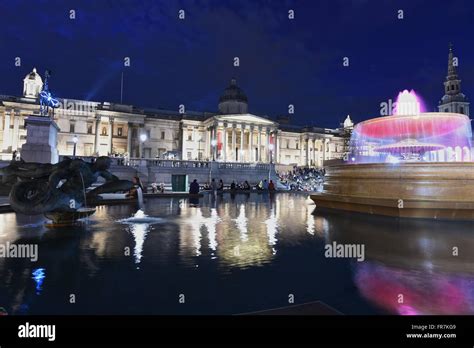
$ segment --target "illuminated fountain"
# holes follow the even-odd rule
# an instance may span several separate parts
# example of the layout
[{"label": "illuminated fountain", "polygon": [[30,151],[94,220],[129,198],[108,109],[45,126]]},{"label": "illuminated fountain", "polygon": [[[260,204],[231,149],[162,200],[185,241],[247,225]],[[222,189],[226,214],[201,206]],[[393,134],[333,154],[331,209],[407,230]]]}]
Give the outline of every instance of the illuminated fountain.
[{"label": "illuminated fountain", "polygon": [[454,161],[470,161],[471,138],[472,136],[469,118],[465,115],[452,113],[428,113],[422,112],[421,102],[414,92],[405,90],[398,95],[394,116],[381,117],[368,120],[357,124],[353,132],[351,140],[353,147],[352,160],[358,163],[373,163],[407,161],[449,162]]},{"label": "illuminated fountain", "polygon": [[351,138],[351,152],[349,163],[326,168],[326,179],[322,192],[310,196],[319,208],[326,208],[392,216],[449,219],[474,219],[474,163],[471,158],[471,144],[472,132],[469,117],[455,113],[424,112],[420,100],[413,91],[405,90],[398,95],[394,115],[370,119],[356,125]]}]

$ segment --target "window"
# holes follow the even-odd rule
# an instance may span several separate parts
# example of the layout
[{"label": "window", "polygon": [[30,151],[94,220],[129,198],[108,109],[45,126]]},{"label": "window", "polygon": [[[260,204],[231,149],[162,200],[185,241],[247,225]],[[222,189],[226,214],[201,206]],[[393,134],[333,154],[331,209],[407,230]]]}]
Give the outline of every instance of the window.
[{"label": "window", "polygon": [[69,132],[71,133],[75,133],[75,123],[70,123]]},{"label": "window", "polygon": [[101,135],[106,136],[107,134],[107,127],[102,127]]},{"label": "window", "polygon": [[460,107],[460,113],[463,114],[464,114],[464,107]]},{"label": "window", "polygon": [[161,140],[165,140],[165,133],[163,130],[161,133]]},{"label": "window", "polygon": [[296,147],[297,151],[299,148],[299,144],[300,143],[296,142]]},{"label": "window", "polygon": [[192,131],[188,131],[188,138],[187,136],[188,140],[188,141],[192,141]]},{"label": "window", "polygon": [[449,112],[449,109],[447,108],[445,108],[444,112]]},{"label": "window", "polygon": [[92,123],[88,123],[87,126],[87,132],[88,134],[92,134],[93,127]]},{"label": "window", "polygon": [[187,152],[187,158],[188,160],[192,160],[192,152]]},{"label": "window", "polygon": [[151,139],[151,130],[146,130],[147,139]]},{"label": "window", "polygon": [[121,127],[120,126],[117,130],[117,134],[118,136],[122,136],[123,134],[123,128]]}]

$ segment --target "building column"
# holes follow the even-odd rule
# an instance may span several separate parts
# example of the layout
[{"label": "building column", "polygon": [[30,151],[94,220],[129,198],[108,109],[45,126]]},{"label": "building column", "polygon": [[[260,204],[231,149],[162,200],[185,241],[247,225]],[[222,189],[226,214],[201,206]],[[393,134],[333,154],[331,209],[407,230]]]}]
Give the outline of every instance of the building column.
[{"label": "building column", "polygon": [[143,134],[143,125],[140,125],[138,137],[139,141],[139,158],[143,158],[143,142],[141,140],[141,134]]},{"label": "building column", "polygon": [[311,166],[311,162],[313,157],[313,152],[312,148],[313,144],[313,141],[310,137],[308,140],[308,156],[307,163],[308,161],[308,166]]},{"label": "building column", "polygon": [[5,111],[4,119],[5,118],[3,133],[3,141],[2,150],[4,151],[8,150],[9,146],[10,146],[9,142],[10,136],[11,130],[10,132],[11,115],[10,111]]},{"label": "building column", "polygon": [[280,163],[279,154],[280,153],[279,149],[280,143],[278,134],[278,130],[276,131],[275,132],[275,143],[274,147],[275,155],[275,163]]},{"label": "building column", "polygon": [[300,157],[299,164],[301,167],[304,164],[303,159],[304,144],[304,140],[302,135],[299,140]]},{"label": "building column", "polygon": [[218,150],[217,152],[218,147],[217,130],[217,125],[214,125],[213,130],[213,139],[215,143],[214,150],[214,156],[215,160],[217,160]]},{"label": "building column", "polygon": [[207,127],[206,132],[206,156],[208,160],[210,160],[212,156],[211,141],[211,128],[209,127]]},{"label": "building column", "polygon": [[108,131],[109,131],[108,137],[109,143],[109,152],[112,156],[113,150],[113,137],[114,123],[114,119],[113,117],[109,117],[109,127]]},{"label": "building column", "polygon": [[267,129],[266,132],[266,147],[265,151],[266,157],[266,162],[269,163],[271,162],[270,153],[271,153],[270,148],[270,136],[271,134],[269,129]]},{"label": "building column", "polygon": [[261,138],[262,132],[261,127],[258,127],[258,138],[257,140],[258,144],[257,157],[257,161],[260,162],[262,161],[261,150]]},{"label": "building column", "polygon": [[132,158],[132,139],[133,125],[132,123],[128,123],[127,138],[127,151],[129,159],[131,156]]},{"label": "building column", "polygon": [[223,133],[223,161],[226,162],[227,160],[227,124],[224,124]]},{"label": "building column", "polygon": [[96,116],[95,131],[95,137],[94,148],[94,152],[98,157],[99,153],[100,133],[100,128],[101,116],[99,115]]},{"label": "building column", "polygon": [[181,137],[180,135],[181,143],[181,160],[187,160],[186,155],[185,157],[186,139],[186,135],[187,129],[182,123],[181,125]]},{"label": "building column", "polygon": [[309,163],[310,158],[309,153],[310,155],[309,144],[309,139],[307,139],[309,138],[305,139],[306,147],[306,162],[305,160],[306,166],[309,166],[310,162]]},{"label": "building column", "polygon": [[18,149],[19,137],[19,124],[20,118],[21,116],[19,112],[15,112],[14,114],[13,123],[13,128],[12,147],[12,151],[14,151]]},{"label": "building column", "polygon": [[239,152],[239,162],[243,162],[243,158],[244,144],[244,125],[241,125],[240,143]]},{"label": "building column", "polygon": [[232,161],[237,161],[236,154],[236,126],[234,123],[232,126],[232,152],[231,150],[232,157]]},{"label": "building column", "polygon": [[322,166],[324,166],[324,162],[326,159],[326,148],[327,140],[329,139],[324,139],[322,143],[323,150],[322,152],[323,156],[322,161],[323,159]]},{"label": "building column", "polygon": [[249,135],[249,161],[251,162],[255,162],[254,155],[253,137],[254,133],[254,126],[250,126]]}]

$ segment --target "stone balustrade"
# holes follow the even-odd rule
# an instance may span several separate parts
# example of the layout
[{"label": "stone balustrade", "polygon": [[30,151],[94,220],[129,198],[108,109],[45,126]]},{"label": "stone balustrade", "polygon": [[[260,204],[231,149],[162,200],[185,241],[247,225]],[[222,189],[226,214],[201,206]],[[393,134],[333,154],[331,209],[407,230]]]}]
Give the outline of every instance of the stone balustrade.
[{"label": "stone balustrade", "polygon": [[[171,160],[148,158],[136,158],[110,157],[112,164],[111,172],[118,176],[121,179],[129,179],[135,175],[139,176],[144,184],[148,184],[154,182],[163,183],[168,186],[171,182],[172,175],[187,175],[189,181],[196,179],[201,183],[208,182],[213,178],[217,180],[222,179],[226,185],[230,185],[231,181],[240,182],[247,180],[249,183],[254,184],[264,179],[276,179],[275,167],[274,164],[264,163],[220,162],[214,161],[179,160]],[[95,157],[91,156],[75,156],[78,158],[90,163],[94,161]],[[71,156],[61,156],[60,161],[66,157],[73,157]]]}]

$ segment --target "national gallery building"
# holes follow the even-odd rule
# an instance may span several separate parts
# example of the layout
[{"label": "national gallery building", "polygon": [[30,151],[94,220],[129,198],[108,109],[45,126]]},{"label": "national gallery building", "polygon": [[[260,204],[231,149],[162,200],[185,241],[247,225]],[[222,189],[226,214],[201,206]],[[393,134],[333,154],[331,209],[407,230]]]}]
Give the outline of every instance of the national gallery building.
[{"label": "national gallery building", "polygon": [[[111,155],[119,155],[131,158],[162,158],[188,160],[215,160],[220,162],[271,163],[290,165],[322,167],[325,161],[342,158],[344,151],[344,130],[353,127],[352,121],[347,117],[342,128],[331,129],[290,125],[288,116],[274,119],[249,113],[247,96],[237,84],[236,80],[232,79],[229,86],[225,89],[219,99],[218,112],[184,112],[156,109],[143,109],[130,105],[67,99],[58,99],[60,106],[54,110],[54,120],[60,128],[57,147],[60,155],[72,155],[76,145],[76,156]],[[43,86],[43,81],[39,73],[35,69],[24,78],[23,97],[0,95],[0,159],[11,160],[13,151],[19,151],[26,140],[25,118],[31,115],[38,115],[40,111],[38,96]]]}]

